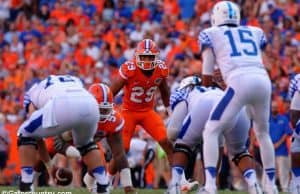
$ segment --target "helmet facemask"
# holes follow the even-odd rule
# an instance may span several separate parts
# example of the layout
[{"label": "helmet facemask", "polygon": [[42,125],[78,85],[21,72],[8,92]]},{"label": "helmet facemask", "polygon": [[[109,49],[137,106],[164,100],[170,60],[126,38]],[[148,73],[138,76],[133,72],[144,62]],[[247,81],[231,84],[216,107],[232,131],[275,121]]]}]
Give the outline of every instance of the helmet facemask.
[{"label": "helmet facemask", "polygon": [[108,102],[101,102],[99,105],[100,118],[100,122],[104,122],[111,116],[113,109],[113,104]]},{"label": "helmet facemask", "polygon": [[144,53],[140,54],[136,54],[136,60],[138,67],[144,70],[152,70],[156,67],[157,63],[158,54],[148,53],[150,54]]}]

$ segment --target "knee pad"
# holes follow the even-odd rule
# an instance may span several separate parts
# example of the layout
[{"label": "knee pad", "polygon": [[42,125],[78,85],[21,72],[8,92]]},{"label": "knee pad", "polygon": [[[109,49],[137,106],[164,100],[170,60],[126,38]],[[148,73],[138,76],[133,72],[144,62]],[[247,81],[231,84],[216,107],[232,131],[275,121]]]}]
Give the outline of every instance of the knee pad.
[{"label": "knee pad", "polygon": [[174,153],[179,152],[185,153],[189,159],[190,158],[191,158],[193,154],[193,152],[191,148],[186,145],[178,143],[176,143],[174,147],[174,151],[173,151]]},{"label": "knee pad", "polygon": [[244,151],[240,153],[235,155],[232,159],[232,160],[235,164],[237,167],[238,165],[239,164],[241,159],[245,157],[248,157],[253,158],[249,153],[247,149],[246,151]]},{"label": "knee pad", "polygon": [[77,147],[77,148],[79,151],[82,157],[84,156],[89,152],[93,150],[98,149],[98,148],[97,144],[93,141],[85,145],[80,147]]},{"label": "knee pad", "polygon": [[35,138],[31,137],[23,137],[22,135],[18,136],[17,143],[17,145],[18,147],[24,145],[33,145],[36,149],[38,148],[37,141]]}]

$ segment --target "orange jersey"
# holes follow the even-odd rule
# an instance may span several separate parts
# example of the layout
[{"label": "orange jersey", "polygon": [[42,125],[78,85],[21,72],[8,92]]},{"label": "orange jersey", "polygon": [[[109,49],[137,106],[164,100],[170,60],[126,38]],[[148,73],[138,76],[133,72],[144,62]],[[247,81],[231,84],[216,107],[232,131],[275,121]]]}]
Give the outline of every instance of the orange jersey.
[{"label": "orange jersey", "polygon": [[123,105],[123,109],[127,110],[138,111],[145,111],[153,109],[154,103],[154,94],[160,84],[162,80],[168,76],[169,70],[165,63],[165,62],[159,60],[157,65],[152,75],[148,77],[148,76],[144,75],[141,69],[132,61],[128,61],[121,65],[120,70],[119,68],[119,73],[122,78],[126,80],[124,90]]},{"label": "orange jersey", "polygon": [[119,112],[114,108],[114,109],[111,116],[105,121],[103,122],[98,121],[98,126],[97,131],[95,136],[102,137],[104,137],[109,134],[115,133],[119,131],[123,128],[124,124],[124,120]]},{"label": "orange jersey", "polygon": [[48,153],[52,156],[54,156],[56,152],[54,145],[54,137],[49,137],[44,139],[47,149]]}]

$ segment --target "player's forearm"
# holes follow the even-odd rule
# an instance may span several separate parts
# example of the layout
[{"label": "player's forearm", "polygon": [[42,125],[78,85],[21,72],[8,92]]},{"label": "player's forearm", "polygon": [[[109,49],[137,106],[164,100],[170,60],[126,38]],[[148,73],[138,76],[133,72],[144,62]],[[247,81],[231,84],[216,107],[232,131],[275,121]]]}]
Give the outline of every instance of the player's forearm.
[{"label": "player's forearm", "polygon": [[167,107],[171,104],[169,104],[170,94],[170,90],[165,79],[164,79],[160,86],[159,87],[159,88],[161,95],[162,100],[165,107]]},{"label": "player's forearm", "polygon": [[170,103],[169,105],[169,98],[166,96],[162,96],[162,100],[165,107],[169,107]]},{"label": "player's forearm", "polygon": [[125,168],[128,168],[128,162],[126,158],[125,151],[123,147],[122,139],[121,137],[121,133],[119,132],[117,133],[111,134],[108,138],[108,143],[111,149],[114,160],[118,162],[116,162],[117,166],[117,169],[120,171]]},{"label": "player's forearm", "polygon": [[277,148],[281,145],[286,141],[287,135],[286,134],[284,135],[280,138],[281,139],[277,141],[274,145],[275,148]]},{"label": "player's forearm", "polygon": [[38,140],[38,150],[40,158],[44,163],[45,164],[47,168],[49,168],[51,164],[50,163],[51,159],[47,150],[47,148],[43,139],[39,139],[41,140]]},{"label": "player's forearm", "polygon": [[202,82],[203,86],[208,87],[213,85],[213,82],[212,75],[202,75]]}]

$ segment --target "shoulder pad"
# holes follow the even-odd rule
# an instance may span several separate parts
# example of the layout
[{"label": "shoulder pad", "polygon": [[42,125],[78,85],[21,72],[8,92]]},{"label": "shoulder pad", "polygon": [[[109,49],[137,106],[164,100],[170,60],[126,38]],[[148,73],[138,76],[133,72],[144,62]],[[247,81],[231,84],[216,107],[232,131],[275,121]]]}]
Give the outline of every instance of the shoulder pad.
[{"label": "shoulder pad", "polygon": [[123,77],[125,79],[127,79],[133,76],[135,72],[136,68],[137,70],[136,64],[132,61],[126,61],[126,62],[122,64],[119,70],[119,72],[122,78]]},{"label": "shoulder pad", "polygon": [[169,69],[165,62],[161,60],[158,60],[157,63],[157,65],[161,72],[163,77],[167,77],[169,73]]}]

